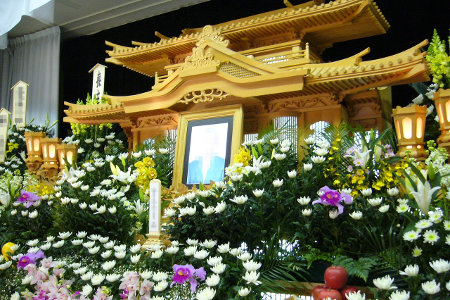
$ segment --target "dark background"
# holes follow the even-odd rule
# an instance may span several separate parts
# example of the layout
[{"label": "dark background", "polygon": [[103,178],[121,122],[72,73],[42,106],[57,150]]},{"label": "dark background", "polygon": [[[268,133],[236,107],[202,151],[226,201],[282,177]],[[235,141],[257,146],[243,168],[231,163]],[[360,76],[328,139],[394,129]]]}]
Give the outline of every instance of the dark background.
[{"label": "dark background", "polygon": [[[132,46],[131,41],[151,43],[160,41],[154,34],[156,30],[168,37],[180,36],[182,29],[203,27],[208,24],[212,25],[285,7],[282,0],[211,0],[211,1],[188,7],[172,12],[107,30],[102,31],[96,34],[63,41],[61,51],[61,114],[60,119],[66,115],[62,111],[68,107],[62,105],[63,101],[74,103],[79,99],[85,100],[87,95],[92,89],[92,75],[87,72],[97,63],[105,64],[105,59],[109,57],[105,51],[113,49],[105,44],[105,40],[124,46]],[[323,52],[324,61],[332,61],[348,57],[370,46],[371,52],[363,57],[364,61],[385,57],[401,52],[414,46],[426,39],[431,41],[433,30],[437,29],[440,37],[448,42],[448,37],[450,25],[450,0],[430,0],[426,1],[412,0],[383,0],[375,2],[391,26],[386,34],[336,44]],[[120,66],[108,63],[105,78],[105,92],[115,96],[131,95],[149,91],[154,83],[154,79],[137,73]],[[417,94],[410,86],[394,86],[392,90],[393,102],[393,108],[397,105],[406,106]],[[61,122],[60,126],[59,135],[63,137],[67,135],[68,125]],[[302,0],[290,0],[294,6],[308,1]]]}]

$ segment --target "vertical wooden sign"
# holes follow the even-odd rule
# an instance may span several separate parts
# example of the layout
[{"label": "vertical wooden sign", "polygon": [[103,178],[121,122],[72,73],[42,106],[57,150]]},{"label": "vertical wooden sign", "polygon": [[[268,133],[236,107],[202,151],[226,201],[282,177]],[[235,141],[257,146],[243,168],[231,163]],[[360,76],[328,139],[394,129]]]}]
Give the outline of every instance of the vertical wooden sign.
[{"label": "vertical wooden sign", "polygon": [[150,180],[150,185],[149,220],[149,235],[156,236],[160,236],[161,212],[161,181],[157,179]]},{"label": "vertical wooden sign", "polygon": [[27,96],[28,84],[22,81],[18,81],[11,89],[13,90],[13,107],[12,124],[14,124],[18,127],[25,127],[26,123]]},{"label": "vertical wooden sign", "polygon": [[6,153],[7,141],[9,125],[8,123],[9,119],[9,115],[11,114],[9,111],[4,108],[0,110],[0,162],[4,162],[6,157]]},{"label": "vertical wooden sign", "polygon": [[92,94],[92,98],[96,98],[99,102],[100,104],[101,98],[104,92],[105,78],[105,72],[106,66],[105,66],[101,64],[96,64],[89,72],[89,73],[93,73]]}]

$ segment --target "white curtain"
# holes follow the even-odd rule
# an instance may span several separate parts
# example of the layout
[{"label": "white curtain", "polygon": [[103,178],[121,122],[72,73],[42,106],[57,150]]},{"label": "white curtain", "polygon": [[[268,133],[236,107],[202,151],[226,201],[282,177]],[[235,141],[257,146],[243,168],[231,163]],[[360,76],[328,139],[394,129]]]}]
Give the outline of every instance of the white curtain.
[{"label": "white curtain", "polygon": [[59,91],[60,37],[60,31],[59,27],[54,27],[36,33],[9,40],[9,48],[0,51],[0,64],[1,68],[0,77],[1,88],[0,99],[1,108],[5,108],[12,112],[12,93],[11,88],[20,80],[28,84],[27,114],[26,115],[27,122],[34,118],[33,124],[44,124],[48,115],[51,123],[58,119],[59,103],[58,99]]}]

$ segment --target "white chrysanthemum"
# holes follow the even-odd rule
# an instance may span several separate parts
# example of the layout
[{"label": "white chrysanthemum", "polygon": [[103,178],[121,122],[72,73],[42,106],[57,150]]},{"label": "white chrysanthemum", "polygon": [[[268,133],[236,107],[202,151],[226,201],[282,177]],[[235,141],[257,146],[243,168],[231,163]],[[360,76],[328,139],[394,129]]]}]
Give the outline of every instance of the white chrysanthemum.
[{"label": "white chrysanthemum", "polygon": [[438,273],[442,273],[446,272],[450,270],[450,262],[442,259],[440,259],[429,263],[432,268]]},{"label": "white chrysanthemum", "polygon": [[254,196],[258,198],[262,196],[264,192],[264,189],[256,189],[252,191],[254,195]]},{"label": "white chrysanthemum", "polygon": [[116,245],[114,246],[114,250],[118,252],[122,251],[126,251],[127,246],[124,244],[120,245]]},{"label": "white chrysanthemum", "polygon": [[179,249],[179,247],[175,246],[169,246],[171,247],[167,247],[166,250],[167,253],[172,254],[172,255],[177,253]]},{"label": "white chrysanthemum", "polygon": [[421,235],[417,232],[413,230],[412,230],[410,231],[409,231],[405,233],[404,232],[403,239],[406,241],[413,241],[419,238]]},{"label": "white chrysanthemum", "polygon": [[226,267],[226,264],[220,263],[211,268],[211,272],[212,271],[216,274],[221,274],[225,271]]},{"label": "white chrysanthemum", "polygon": [[132,246],[131,245],[130,250],[133,254],[138,252],[138,250],[139,252],[141,248],[141,244],[136,244]]},{"label": "white chrysanthemum", "polygon": [[320,148],[316,148],[318,149],[314,150],[314,153],[318,156],[326,156],[324,155],[328,154],[328,149]]},{"label": "white chrysanthemum", "polygon": [[238,291],[239,295],[239,296],[244,297],[245,297],[250,294],[251,290],[252,289],[241,287],[242,288]]},{"label": "white chrysanthemum", "polygon": [[92,286],[93,285],[99,285],[104,281],[105,277],[105,275],[101,274],[98,274],[94,275],[91,279]]},{"label": "white chrysanthemum", "polygon": [[378,198],[373,198],[367,199],[367,200],[371,206],[376,207],[374,206],[379,206],[381,203],[383,199],[382,197],[376,197]]},{"label": "white chrysanthemum", "polygon": [[115,252],[115,254],[114,254],[116,258],[121,259],[125,257],[126,253],[126,251],[117,251],[119,252]]},{"label": "white chrysanthemum", "polygon": [[312,169],[313,165],[310,163],[306,163],[303,165],[303,169],[306,171],[310,171]]},{"label": "white chrysanthemum", "polygon": [[283,179],[276,179],[272,182],[273,186],[277,188],[282,186],[283,184]]},{"label": "white chrysanthemum", "polygon": [[212,206],[207,206],[209,207],[203,208],[203,212],[207,215],[210,215],[214,213],[215,212],[215,208]]},{"label": "white chrysanthemum", "polygon": [[49,242],[46,243],[40,246],[40,249],[44,251],[48,250],[51,246],[51,243]]},{"label": "white chrysanthemum", "polygon": [[389,204],[386,204],[381,206],[377,209],[382,213],[384,213],[388,211],[390,207]]},{"label": "white chrysanthemum", "polygon": [[90,254],[94,254],[98,253],[98,252],[100,249],[100,247],[98,246],[90,248],[88,250]]},{"label": "white chrysanthemum", "polygon": [[205,282],[208,286],[212,287],[213,286],[217,286],[219,284],[220,280],[220,276],[216,274],[212,274],[212,275],[207,278],[206,278]]},{"label": "white chrysanthemum", "polygon": [[180,197],[175,198],[172,202],[177,205],[179,205],[183,203],[185,203],[183,202],[187,199],[183,196],[178,196]]},{"label": "white chrysanthemum", "polygon": [[311,159],[313,163],[318,164],[323,163],[326,159],[325,157],[321,156],[311,156]]},{"label": "white chrysanthemum", "polygon": [[28,217],[32,219],[35,219],[38,215],[38,211],[36,210],[32,211],[34,212],[29,213]]},{"label": "white chrysanthemum", "polygon": [[440,292],[440,283],[436,283],[436,281],[434,280],[430,281],[429,281],[422,283],[422,288],[425,292],[426,293],[430,295],[436,294],[436,293]]},{"label": "white chrysanthemum", "polygon": [[229,250],[229,253],[232,254],[232,255],[237,257],[238,256],[242,253],[242,249],[240,247],[238,248],[233,248]]},{"label": "white chrysanthemum", "polygon": [[410,292],[408,291],[394,291],[390,296],[389,300],[409,300],[410,296]]},{"label": "white chrysanthemum", "polygon": [[306,216],[310,216],[312,213],[312,209],[303,209],[302,211],[302,215]]},{"label": "white chrysanthemum", "polygon": [[248,261],[243,262],[243,265],[246,270],[246,271],[250,272],[252,271],[256,271],[263,265],[260,263],[256,262],[252,260],[248,260]]},{"label": "white chrysanthemum", "polygon": [[192,239],[188,238],[186,241],[187,244],[191,246],[194,246],[199,244],[199,241],[196,239]]},{"label": "white chrysanthemum", "polygon": [[351,213],[350,216],[352,218],[356,220],[360,220],[362,218],[363,214],[361,211],[355,211]]},{"label": "white chrysanthemum", "polygon": [[79,203],[79,207],[84,210],[85,209],[87,208],[87,204],[84,202],[80,204]]},{"label": "white chrysanthemum", "polygon": [[146,270],[140,273],[141,278],[145,280],[146,279],[148,279],[152,277],[153,276],[153,272]]},{"label": "white chrysanthemum", "polygon": [[426,230],[424,234],[423,233],[424,241],[425,243],[429,243],[433,245],[438,241],[440,237],[439,237],[438,233],[434,230]]},{"label": "white chrysanthemum", "polygon": [[[138,254],[136,255],[132,255],[130,258],[131,262],[134,264],[136,264],[138,261],[139,263],[140,257],[142,255]],[[162,252],[161,249],[160,251]]]},{"label": "white chrysanthemum", "polygon": [[367,197],[368,196],[372,195],[372,190],[371,188],[367,188],[362,190],[361,189],[361,193],[362,195]]},{"label": "white chrysanthemum", "polygon": [[114,246],[114,241],[110,241],[106,243],[102,246],[106,249],[112,249]]},{"label": "white chrysanthemum", "polygon": [[232,199],[230,199],[230,201],[235,203],[241,205],[246,203],[248,199],[248,196],[246,195],[242,195],[240,196],[236,196]]},{"label": "white chrysanthemum", "polygon": [[197,250],[197,246],[191,246],[184,249],[184,254],[187,256],[193,256]]},{"label": "white chrysanthemum", "polygon": [[222,257],[218,256],[214,256],[216,257],[209,257],[207,260],[208,265],[213,266],[220,264],[221,264],[222,260]]},{"label": "white chrysanthemum", "polygon": [[416,246],[413,250],[412,252],[412,256],[415,257],[419,257],[422,253],[422,249]]},{"label": "white chrysanthemum", "polygon": [[206,240],[200,244],[206,248],[210,249],[214,247],[217,243],[217,241],[215,240]]},{"label": "white chrysanthemum", "polygon": [[216,207],[215,206],[215,211],[216,213],[220,213],[224,211],[226,207],[226,205],[225,201],[221,201],[223,202],[218,203]]},{"label": "white chrysanthemum", "polygon": [[104,262],[101,266],[103,270],[108,271],[115,267],[116,263],[116,261],[114,260],[110,261],[108,261]]},{"label": "white chrysanthemum", "polygon": [[436,224],[441,222],[442,220],[442,213],[439,211],[431,211],[433,212],[429,212],[429,220],[434,223]]},{"label": "white chrysanthemum", "polygon": [[221,254],[225,253],[228,253],[230,249],[230,243],[226,243],[228,244],[223,244],[218,246],[218,252],[223,253]]},{"label": "white chrysanthemum", "polygon": [[98,239],[102,244],[103,244],[109,241],[109,237],[102,237]]},{"label": "white chrysanthemum", "polygon": [[444,228],[446,231],[450,231],[450,221],[448,220],[447,220],[443,222]]},{"label": "white chrysanthemum", "polygon": [[207,287],[196,293],[196,299],[199,300],[210,300],[214,298],[216,291],[213,289],[209,287]]},{"label": "white chrysanthemum", "polygon": [[287,171],[287,173],[288,177],[292,179],[293,178],[295,178],[297,174],[296,170],[291,170],[293,171]]},{"label": "white chrysanthemum", "polygon": [[72,233],[70,232],[62,232],[64,233],[59,233],[58,237],[61,239],[64,239],[62,240],[66,239],[72,235]]},{"label": "white chrysanthemum", "polygon": [[57,242],[52,245],[52,247],[57,248],[61,248],[64,244],[64,240],[61,240]]},{"label": "white chrysanthemum", "polygon": [[153,278],[154,281],[164,281],[169,277],[167,273],[163,272],[156,272],[158,273],[154,273],[152,278]]},{"label": "white chrysanthemum", "polygon": [[278,161],[282,160],[286,158],[286,154],[282,153],[274,153],[273,156],[273,158],[276,158],[274,159]]},{"label": "white chrysanthemum", "polygon": [[115,282],[122,277],[121,275],[117,274],[110,274],[106,275],[106,280],[110,282]]},{"label": "white chrysanthemum", "polygon": [[396,187],[391,188],[387,189],[387,193],[391,196],[397,196],[399,193],[399,189]]},{"label": "white chrysanthemum", "polygon": [[82,287],[82,289],[81,294],[85,296],[87,296],[92,292],[93,288],[89,285],[88,284]]},{"label": "white chrysanthemum", "polygon": [[91,280],[91,279],[93,276],[94,275],[92,271],[88,271],[90,272],[87,272],[80,276],[81,279],[85,281],[87,281]]},{"label": "white chrysanthemum", "polygon": [[404,276],[413,277],[417,276],[419,272],[419,267],[416,263],[415,265],[408,265],[406,266],[404,271],[399,271],[399,274]]},{"label": "white chrysanthemum", "polygon": [[89,241],[84,243],[83,242],[83,246],[86,248],[91,248],[95,245],[95,241]]},{"label": "white chrysanthemum", "polygon": [[302,205],[306,205],[310,203],[311,199],[309,196],[305,196],[307,197],[301,197],[297,199],[297,202]]},{"label": "white chrysanthemum", "polygon": [[151,258],[154,259],[159,259],[161,256],[162,258],[163,252],[164,254],[163,250],[159,249],[160,250],[154,251],[151,253]]},{"label": "white chrysanthemum", "polygon": [[260,273],[258,273],[255,271],[248,272],[248,270],[245,275],[242,278],[247,281],[248,284],[253,284],[258,285],[262,283],[258,280]]},{"label": "white chrysanthemum", "polygon": [[396,289],[396,287],[392,286],[393,282],[394,282],[394,278],[392,278],[388,275],[385,276],[380,278],[378,278],[373,280],[373,284],[379,289],[383,290]]},{"label": "white chrysanthemum", "polygon": [[365,294],[361,294],[361,292],[359,289],[357,292],[353,292],[347,293],[345,295],[347,298],[347,300],[365,300]]},{"label": "white chrysanthemum", "polygon": [[250,253],[246,252],[244,252],[237,256],[238,258],[239,259],[245,262],[246,261],[250,260],[252,257],[252,255]]},{"label": "white chrysanthemum", "polygon": [[29,247],[33,247],[37,245],[39,242],[39,240],[37,239],[33,239],[35,240],[31,240],[26,243]]},{"label": "white chrysanthemum", "polygon": [[329,211],[329,217],[332,219],[336,219],[339,215],[339,211],[337,210],[333,210]]}]

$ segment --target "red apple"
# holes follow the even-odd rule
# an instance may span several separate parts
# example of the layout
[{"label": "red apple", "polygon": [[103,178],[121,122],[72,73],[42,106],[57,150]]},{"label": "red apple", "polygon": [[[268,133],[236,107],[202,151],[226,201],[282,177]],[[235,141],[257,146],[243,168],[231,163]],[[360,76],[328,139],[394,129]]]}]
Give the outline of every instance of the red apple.
[{"label": "red apple", "polygon": [[327,298],[331,298],[331,300],[342,300],[342,296],[340,292],[339,291],[335,289],[327,288],[327,289],[320,291],[317,300],[326,300]]},{"label": "red apple", "polygon": [[320,292],[321,291],[327,289],[327,286],[325,284],[321,284],[316,286],[315,286],[312,291],[312,296],[314,300],[317,300],[318,299],[318,295]]},{"label": "red apple", "polygon": [[326,269],[324,276],[324,279],[326,286],[337,290],[342,289],[346,284],[348,276],[347,272],[344,267],[338,266],[331,266]]},{"label": "red apple", "polygon": [[344,287],[344,288],[340,290],[342,297],[343,300],[348,300],[346,294],[349,293],[357,292],[359,290],[355,287],[351,286],[348,286]]}]

